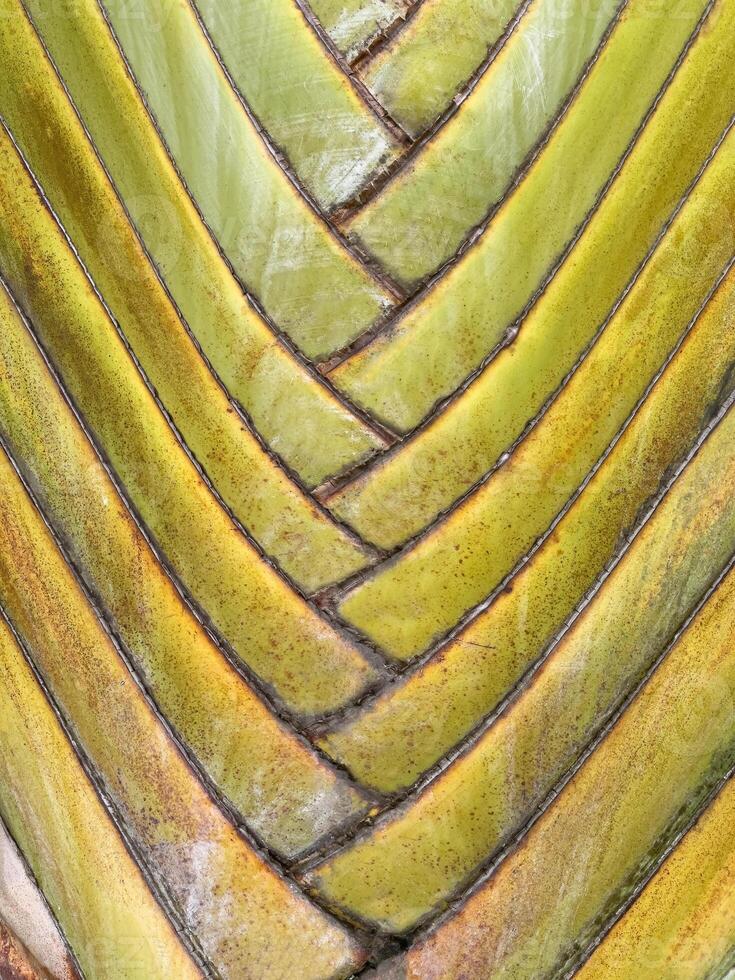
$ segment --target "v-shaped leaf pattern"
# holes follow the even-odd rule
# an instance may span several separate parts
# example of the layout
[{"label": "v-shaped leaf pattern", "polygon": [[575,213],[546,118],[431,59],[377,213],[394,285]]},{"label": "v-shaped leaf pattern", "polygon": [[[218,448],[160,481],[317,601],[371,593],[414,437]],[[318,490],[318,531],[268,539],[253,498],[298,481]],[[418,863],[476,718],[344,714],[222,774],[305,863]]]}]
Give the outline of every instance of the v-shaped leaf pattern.
[{"label": "v-shaped leaf pattern", "polygon": [[735,696],[735,4],[730,0],[555,2],[548,0],[74,0],[0,0],[0,858],[0,973],[63,980],[439,978],[723,978],[735,963],[732,833]]},{"label": "v-shaped leaf pattern", "polygon": [[[666,229],[730,118],[729,63],[735,51],[733,14],[727,12],[728,30],[699,36],[599,207],[561,268],[519,325],[519,333],[429,423],[414,430],[410,437],[368,470],[328,498],[330,508],[370,540],[392,549],[414,536],[486,476],[500,458],[521,437],[528,422],[539,416],[592,344],[618,298]],[[455,461],[451,467],[443,463],[443,446],[452,444]],[[546,356],[551,346],[555,357]]]}]

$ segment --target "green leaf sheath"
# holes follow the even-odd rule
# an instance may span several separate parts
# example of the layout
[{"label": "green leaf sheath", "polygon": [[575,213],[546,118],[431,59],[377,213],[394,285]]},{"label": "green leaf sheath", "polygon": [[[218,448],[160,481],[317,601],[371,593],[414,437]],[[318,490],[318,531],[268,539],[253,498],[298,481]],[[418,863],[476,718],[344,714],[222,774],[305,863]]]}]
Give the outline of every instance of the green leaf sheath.
[{"label": "green leaf sheath", "polygon": [[711,29],[701,32],[600,206],[563,265],[525,318],[515,339],[425,427],[328,500],[329,507],[367,539],[392,549],[417,533],[486,474],[552,396],[590,344],[694,181],[730,120],[734,108],[730,66],[735,55],[735,12],[730,4],[718,3],[711,14]]},{"label": "green leaf sheath", "polygon": [[397,155],[397,144],[384,125],[323,48],[315,34],[304,27],[304,18],[292,0],[236,0],[225,5],[211,0],[196,0],[196,6],[236,85],[257,118],[294,169],[295,174],[323,207],[329,208],[353,197]]},{"label": "green leaf sheath", "polygon": [[375,670],[351,642],[340,635],[268,565],[215,499],[159,409],[72,250],[37,191],[5,132],[0,137],[0,268],[39,337],[145,523],[180,578],[243,661],[297,713],[316,714],[341,706],[375,678]]},{"label": "green leaf sheath", "polygon": [[[52,6],[28,0],[35,23],[78,108],[120,196],[160,274],[202,350],[232,394],[246,410],[266,442],[311,486],[368,456],[382,442],[303,367],[247,300],[179,179],[142,103],[96,4],[61,1]],[[22,55],[23,12],[17,0],[3,0],[5,37],[15,37]],[[43,69],[36,56],[23,63],[23,72],[2,78],[6,92],[17,88],[23,78],[29,84]],[[115,238],[111,243],[101,233],[94,249],[113,269],[116,265]],[[23,110],[32,118],[36,103],[29,99]],[[45,105],[37,91],[38,111]]]},{"label": "green leaf sheath", "polygon": [[[213,781],[253,831],[272,848],[291,858],[366,808],[359,793],[349,787],[283,726],[225,658],[180,596],[145,539],[55,381],[6,292],[1,291],[0,302],[0,432],[29,486],[33,488],[47,515],[115,629],[162,711]],[[313,805],[314,796],[322,802],[318,811]]]},{"label": "green leaf sheath", "polygon": [[[676,18],[658,6],[654,12],[645,0],[630,0],[562,121],[514,193],[504,201],[481,236],[459,261],[370,344],[331,371],[331,379],[357,402],[397,431],[406,432],[423,420],[437,402],[453,392],[488,357],[532,299],[572,241],[612,176],[678,61],[707,6],[706,0],[688,3]],[[407,235],[395,233],[395,242],[407,242]],[[618,94],[622,85],[630,96],[623,100]],[[478,94],[477,89],[465,105],[470,106]]]},{"label": "green leaf sheath", "polygon": [[387,293],[343,245],[318,214],[314,212],[274,158],[231,87],[188,4],[171,4],[161,0],[146,0],[138,6],[139,18],[128,18],[125,0],[112,0],[104,6],[182,176],[238,276],[262,304],[269,317],[311,358],[322,359],[366,331],[392,303]]}]

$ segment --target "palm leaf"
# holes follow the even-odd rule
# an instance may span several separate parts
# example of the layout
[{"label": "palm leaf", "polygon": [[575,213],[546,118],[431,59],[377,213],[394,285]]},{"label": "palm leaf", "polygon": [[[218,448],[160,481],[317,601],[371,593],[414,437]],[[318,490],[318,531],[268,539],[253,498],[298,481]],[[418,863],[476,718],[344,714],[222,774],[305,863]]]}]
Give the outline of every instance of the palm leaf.
[{"label": "palm leaf", "polygon": [[735,754],[735,6],[731,0],[483,3],[466,0],[138,0],[0,0],[0,974],[18,979],[161,980],[180,977],[346,979],[724,978],[735,964],[733,817]]}]

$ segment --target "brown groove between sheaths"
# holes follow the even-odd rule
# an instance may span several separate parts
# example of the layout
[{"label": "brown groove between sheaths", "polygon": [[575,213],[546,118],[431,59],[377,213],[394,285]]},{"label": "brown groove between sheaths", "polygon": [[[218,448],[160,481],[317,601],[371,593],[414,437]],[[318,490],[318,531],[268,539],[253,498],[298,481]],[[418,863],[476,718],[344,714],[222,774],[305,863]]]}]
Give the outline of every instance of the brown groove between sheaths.
[{"label": "brown groove between sheaths", "polygon": [[[404,11],[396,16],[394,20],[381,29],[368,40],[367,44],[349,61],[350,69],[361,72],[373,58],[377,54],[392,43],[415,17],[423,6],[426,0],[403,0],[405,7]],[[307,0],[297,0],[297,2],[307,2]]]},{"label": "brown groove between sheaths", "polygon": [[[294,876],[293,869],[297,862],[307,860],[311,853],[324,847],[333,839],[342,839],[362,821],[359,817],[347,818],[342,825],[328,832],[294,858],[287,860],[252,830],[236,808],[208,775],[173,725],[169,722],[135,665],[135,657],[130,654],[85,576],[71,557],[66,543],[53,526],[15,459],[0,430],[0,452],[4,452],[17,477],[99,625],[110,642],[154,718],[162,727],[173,746],[216,807],[253,852],[275,873],[329,915],[333,914],[322,899],[308,895]],[[83,749],[53,697],[24,642],[0,603],[0,615],[5,619],[62,726],[129,851],[181,940],[189,949],[188,936],[194,945],[190,950],[208,977],[220,977],[198,945],[198,941],[185,924],[181,909],[165,883],[150,867],[124,829],[125,823],[104,788],[104,781]],[[343,767],[305,739],[301,733],[263,698],[275,717],[289,729],[297,740],[320,759],[327,767],[343,776],[346,784],[359,788],[368,802],[379,806],[381,795],[356,784]],[[125,507],[137,521],[106,462],[90,439],[105,471],[115,485]],[[375,945],[374,930],[364,930],[358,925],[356,939],[370,949]],[[80,419],[65,390],[60,387],[60,391],[81,424]],[[248,678],[243,677],[246,683],[255,688]],[[19,311],[28,328],[27,318]],[[46,361],[53,374],[53,367]]]},{"label": "brown groove between sheaths", "polygon": [[[344,766],[332,760],[317,746],[311,744],[304,734],[304,721],[295,716],[281,701],[277,692],[257,675],[254,671],[219,634],[206,613],[192,597],[156,543],[154,538],[129,498],[125,489],[113,468],[66,389],[57,371],[37,337],[30,321],[18,304],[13,300],[25,326],[55,384],[116,490],[122,504],[187,610],[235,673],[259,698],[277,720],[303,745],[311,749],[320,761],[344,777],[353,786],[354,781]],[[96,598],[96,590],[86,583],[86,577],[80,571],[79,576],[90,593]],[[1,283],[12,298],[12,293],[0,278]],[[62,542],[59,549],[66,555],[66,548]],[[12,453],[6,448],[6,454],[13,461]],[[0,445],[6,444],[0,432]],[[34,499],[31,491],[24,482],[28,493]],[[371,793],[359,788],[371,798]],[[43,515],[43,509],[39,505],[38,510]],[[67,557],[67,564],[74,566]]]},{"label": "brown groove between sheaths", "polygon": [[[718,138],[672,211],[666,219],[642,260],[602,321],[569,370],[533,416],[528,420],[519,434],[502,452],[492,465],[449,505],[440,511],[418,532],[386,554],[383,562],[351,577],[336,587],[326,587],[322,592],[342,594],[376,572],[394,556],[407,551],[424,538],[480,489],[504,465],[545,416],[552,405],[566,387],[598,342],[619,308],[662,243],[672,224],[688,200],[735,123],[735,114]],[[356,465],[344,477],[331,480],[311,492],[328,506],[330,499],[364,475],[400,453],[429,428],[443,411],[461,398],[478,380],[488,365],[500,351],[511,344],[522,326],[522,322],[517,325],[511,338],[506,337],[480,370],[435,408],[431,415],[393,446]],[[524,313],[524,319],[529,315],[530,309]]]},{"label": "brown groove between sheaths", "polygon": [[[629,530],[582,597],[546,644],[539,657],[532,663],[498,703],[451,749],[407,788],[389,796],[389,809],[428,787],[444,770],[476,743],[527,687],[534,676],[597,593],[626,554],[675,483],[691,463],[705,442],[735,402],[735,392],[711,406],[712,415],[688,450],[670,470],[663,474],[660,486],[642,505]],[[683,345],[735,263],[734,257],[729,262],[712,287],[701,306],[613,440],[566,504],[532,546],[484,600],[467,613],[464,618],[423,653],[408,663],[404,671],[396,671],[397,683],[406,682],[454,640],[475,620],[490,608],[498,597],[526,566],[548,538],[612,452],[637,415]],[[385,688],[373,694],[366,694],[353,704],[334,713],[326,724],[318,723],[309,728],[310,737],[317,738],[350,720],[358,717],[385,692]],[[726,386],[735,368],[734,364],[725,379]]]},{"label": "brown groove between sheaths", "polygon": [[[165,419],[179,446],[183,451],[212,496],[227,515],[233,525],[263,562],[277,575],[279,579],[323,620],[327,621],[322,607],[284,570],[276,559],[266,553],[260,544],[243,524],[224,500],[197,458],[190,449],[173,419],[159,397],[115,317],[112,313],[62,224],[6,125],[4,118],[0,114],[0,125],[12,142],[33,184],[41,203],[53,218],[106,314],[156,406]],[[334,622],[329,618],[330,625],[335,626]]]},{"label": "brown groove between sheaths", "polygon": [[[39,36],[27,10],[23,7],[23,12],[43,49],[46,59],[64,92],[94,155],[110,186],[140,248],[151,267],[160,286],[174,310],[186,335],[241,422],[263,452],[287,477],[315,507],[319,513],[341,528],[353,543],[365,550],[368,557],[374,557],[380,552],[361,539],[359,535],[342,520],[328,510],[314,495],[313,490],[305,484],[300,476],[266,441],[255,424],[249,412],[238,399],[233,396],[206,354],[171,292],[156,262],[149,252],[93,139],[52,59],[43,39]],[[7,122],[3,125],[15,142]],[[379,435],[375,427],[371,426],[372,431]],[[28,171],[32,170],[27,160]],[[16,149],[22,154],[16,142]]]},{"label": "brown groove between sheaths", "polygon": [[[362,80],[354,71],[354,62],[350,63],[345,59],[323,27],[311,8],[308,0],[291,0],[298,9],[311,32],[315,35],[328,57],[348,80],[361,101],[384,126],[396,140],[404,146],[409,146],[413,142],[412,138],[375,97]],[[424,0],[417,0],[420,5]]]},{"label": "brown groove between sheaths", "polygon": [[[282,348],[287,351],[312,378],[332,395],[347,412],[360,420],[374,433],[387,442],[392,442],[396,435],[382,423],[373,418],[317,370],[313,361],[300,350],[293,340],[272,318],[264,308],[258,297],[243,282],[226,253],[217,235],[209,224],[179,167],[142,90],[134,74],[101,0],[96,0],[99,9],[131,84],[135,90],[146,115],[169,162],[222,261],[237,284],[248,304],[267,327]],[[26,6],[26,0],[20,0],[30,21],[61,81],[68,98],[79,118],[81,116],[30,12]],[[94,140],[88,132],[88,137],[97,154],[101,158]],[[362,260],[358,259],[360,266],[364,265]],[[272,154],[273,148],[267,147]]]},{"label": "brown groove between sheaths", "polygon": [[[130,674],[145,697],[147,705],[165,729],[169,737],[207,792],[212,801],[231,824],[241,831],[250,845],[271,865],[276,865],[285,876],[291,864],[303,860],[313,850],[324,846],[335,833],[341,836],[358,823],[357,817],[347,818],[343,824],[328,832],[292,859],[288,859],[277,849],[266,843],[260,834],[250,828],[247,820],[208,774],[185,739],[159,706],[156,696],[145,681],[133,655],[119,634],[112,617],[82,568],[71,555],[71,545],[52,522],[37,494],[32,488],[10,447],[4,433],[0,429],[0,450],[5,453],[31,502],[38,513],[83,596],[92,609],[96,619],[115,647]],[[348,786],[359,789],[373,805],[380,801],[380,795],[367,790],[357,784],[342,767],[338,765],[284,720],[272,712],[291,737],[305,748]]]},{"label": "brown groove between sheaths", "polygon": [[[391,330],[397,323],[421,304],[428,293],[438,286],[447,275],[462,262],[467,253],[480,242],[498,212],[510,199],[569,112],[590,72],[601,56],[613,31],[630,0],[621,0],[595,51],[584,67],[573,88],[562,103],[547,127],[519,166],[500,198],[490,208],[482,220],[469,231],[454,253],[433,272],[419,280],[412,288],[408,296],[393,309],[388,311],[370,328],[353,341],[317,365],[319,371],[327,375]],[[521,320],[548,283],[544,282],[515,321]],[[494,351],[463,381],[464,385],[484,367]],[[595,201],[582,224],[593,214],[599,202]],[[353,242],[354,247],[362,253],[362,248],[356,237]],[[362,261],[378,261],[364,253]],[[440,405],[450,399],[451,395],[439,400]],[[630,145],[634,143],[638,136],[637,130]],[[552,267],[551,277],[557,269]]]},{"label": "brown groove between sheaths", "polygon": [[[329,218],[316,200],[299,178],[287,155],[271,137],[230,73],[196,6],[195,0],[186,0],[207,43],[215,60],[244,113],[255,129],[270,155],[308,209],[318,222],[349,256],[361,267],[365,268],[376,282],[380,284],[391,296],[394,300],[400,300],[404,294],[404,289],[393,280],[388,272],[377,267],[376,263],[367,261]],[[102,8],[105,0],[98,0]],[[111,31],[113,25],[108,21]]]},{"label": "brown groove between sheaths", "polygon": [[[586,932],[595,930],[592,938],[582,949],[572,950],[558,970],[564,970],[561,980],[569,980],[585,963],[614,927],[634,904],[666,861],[671,856],[688,833],[700,820],[704,818],[720,794],[735,775],[735,764],[716,782],[699,807],[695,807],[686,820],[673,821],[676,831],[674,836],[644,871],[626,894],[624,889],[619,889],[620,900],[616,906],[608,902],[609,914],[602,914]],[[658,852],[655,844],[651,851]]]},{"label": "brown groove between sheaths", "polygon": [[[382,935],[393,935],[414,942],[433,931],[443,922],[454,915],[478,891],[490,880],[500,865],[517,850],[530,830],[549,808],[571,780],[623,717],[628,708],[644,689],[651,678],[685,634],[694,620],[718,589],[725,578],[735,567],[734,554],[719,572],[714,581],[694,605],[671,639],[653,662],[641,675],[637,683],[607,714],[606,720],[586,744],[575,760],[526,819],[506,841],[491,852],[481,866],[470,873],[450,895],[422,917],[414,926],[400,933],[389,934],[378,928],[377,932]],[[331,901],[326,904],[333,913],[361,926],[368,927],[368,923],[352,910],[340,907],[338,903]],[[323,857],[330,860],[343,849],[348,849],[370,832],[369,828],[354,837],[350,842]],[[321,861],[310,861],[299,868],[299,875],[305,874]],[[306,888],[307,893],[311,896],[319,893],[315,888]],[[379,820],[390,818],[392,810],[388,810]],[[369,928],[376,929],[371,922]]]},{"label": "brown groove between sheaths", "polygon": [[205,976],[214,980],[220,980],[220,976],[202,950],[197,938],[186,926],[178,904],[169,893],[168,889],[151,867],[139,848],[125,828],[125,822],[106,790],[102,779],[74,733],[74,729],[54,698],[27,645],[2,605],[0,603],[0,617],[7,626],[69,743],[86,776],[94,788],[103,808],[117,831],[128,853],[139,869],[147,886],[178,938]]},{"label": "brown groove between sheaths", "polygon": [[[398,453],[426,430],[472,386],[501,352],[512,344],[533,308],[543,296],[559,271],[571,254],[603,202],[626,162],[696,40],[716,1],[710,0],[705,11],[612,172],[596,197],[590,209],[519,314],[506,329],[501,339],[471,373],[449,394],[437,400],[430,411],[411,431],[395,437],[393,444],[354,466],[342,475],[329,480],[311,492],[327,504],[330,498],[361,477],[369,470]],[[676,206],[674,216],[679,210],[706,168],[733,123],[733,116]],[[398,315],[384,326],[386,330],[422,301],[424,295],[436,282],[424,288],[398,311]],[[419,533],[400,546],[395,550],[404,550],[456,507],[459,501],[455,501]],[[460,500],[482,484],[496,467],[493,468],[473,483]],[[663,225],[666,230],[671,219]],[[544,414],[546,406],[537,415]],[[650,258],[650,250],[644,262]],[[454,263],[458,255],[449,261]],[[624,7],[629,0],[623,0]],[[655,243],[660,241],[660,234]]]},{"label": "brown groove between sheaths", "polygon": [[[682,808],[673,818],[667,828],[651,847],[648,865],[643,861],[619,888],[598,917],[585,929],[585,933],[594,935],[586,946],[575,953],[576,944],[565,958],[558,961],[546,978],[557,977],[561,980],[571,980],[618,921],[637,900],[655,875],[689,832],[706,814],[718,796],[735,776],[735,766],[717,779],[712,775],[700,789],[696,805]],[[413,942],[403,937],[394,937],[394,944],[370,959],[350,980],[356,980],[369,974],[371,970],[382,965],[388,966],[390,961],[400,970],[401,956],[399,950],[409,951]],[[417,940],[427,936],[461,910],[464,900],[453,902],[451,907],[435,919],[428,927],[415,936]],[[404,975],[398,972],[387,975],[397,980]],[[718,972],[713,977],[725,977],[725,972]]]},{"label": "brown groove between sheaths", "polygon": [[[382,190],[405,170],[414,160],[436,137],[443,128],[459,111],[464,102],[469,98],[512,34],[534,0],[520,0],[519,5],[502,33],[489,49],[485,58],[460,88],[446,108],[427,129],[413,140],[409,148],[374,181],[334,212],[334,220],[338,225],[342,225],[375,199]],[[362,255],[358,242],[352,241],[353,246]]]}]

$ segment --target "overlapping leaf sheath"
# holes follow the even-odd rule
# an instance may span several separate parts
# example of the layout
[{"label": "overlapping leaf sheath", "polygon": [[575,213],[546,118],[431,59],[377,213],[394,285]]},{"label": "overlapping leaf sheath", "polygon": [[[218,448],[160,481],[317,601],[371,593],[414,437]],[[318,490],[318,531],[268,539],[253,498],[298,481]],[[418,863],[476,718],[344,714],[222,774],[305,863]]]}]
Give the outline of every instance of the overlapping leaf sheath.
[{"label": "overlapping leaf sheath", "polygon": [[[187,195],[155,131],[96,4],[57,3],[53,7],[30,0],[28,6],[116,186],[172,296],[202,350],[266,441],[308,484],[315,484],[368,454],[381,441],[299,363],[249,303]],[[22,31],[20,4],[14,0],[4,0],[5,30]],[[116,254],[101,229],[96,249],[107,264],[120,270]],[[3,85],[18,84],[18,76],[9,76]]]},{"label": "overlapping leaf sheath", "polygon": [[208,796],[170,734],[130,674],[120,652],[96,616],[4,454],[0,460],[0,602],[28,649],[29,653],[109,795],[138,854],[168,901],[181,929],[223,977],[240,978],[261,962],[264,974],[287,965],[314,979],[341,973],[359,962],[360,952],[351,938],[289,885],[261,857]]},{"label": "overlapping leaf sheath", "polygon": [[0,267],[80,409],[153,536],[183,582],[245,663],[296,712],[315,715],[339,706],[376,678],[376,671],[361,652],[318,614],[267,564],[218,503],[158,407],[100,299],[31,180],[5,131],[0,135]]},{"label": "overlapping leaf sheath", "polygon": [[[579,973],[580,980],[609,980],[633,976],[652,979],[671,974],[683,979],[727,975],[735,948],[735,909],[732,898],[735,887],[735,859],[732,829],[735,824],[735,783],[731,777],[708,809],[658,870],[645,890],[614,927]],[[706,700],[717,711],[721,704],[715,704],[719,693],[714,690],[706,693]]]},{"label": "overlapping leaf sheath", "polygon": [[735,14],[732,4],[719,3],[712,12],[713,29],[701,32],[598,210],[552,281],[521,323],[517,337],[425,427],[328,500],[331,509],[355,527],[364,538],[392,548],[418,532],[487,474],[552,396],[594,340],[616,301],[635,275],[729,122],[734,107],[730,65],[735,54]]},{"label": "overlapping leaf sheath", "polygon": [[492,0],[59,0],[0,0],[0,970],[19,980],[166,980],[201,976],[239,980],[448,980],[724,979],[735,966],[732,818],[735,763],[735,85],[735,4],[730,0]]},{"label": "overlapping leaf sheath", "polygon": [[167,576],[56,383],[5,291],[0,292],[0,431],[28,485],[34,489],[49,518],[105,612],[160,709],[216,785],[247,824],[270,848],[292,857],[367,808],[363,798],[282,725],[221,652]]},{"label": "overlapping leaf sheath", "polygon": [[210,0],[197,0],[196,6],[226,66],[250,108],[293,167],[296,174],[320,204],[329,208],[357,194],[396,154],[396,141],[310,30],[304,30],[303,15],[291,0],[240,0],[225,5]]},{"label": "overlapping leaf sheath", "polygon": [[[370,90],[407,132],[417,137],[464,93],[463,88],[476,70],[502,46],[505,34],[511,32],[515,17],[525,6],[517,0],[501,0],[495,4],[474,0],[424,0],[403,30],[397,32],[388,44],[371,59],[361,74]],[[431,79],[427,82],[427,65],[431,66]]]},{"label": "overlapping leaf sheath", "polygon": [[[562,13],[554,0],[533,0],[520,6],[518,22],[503,48],[457,113],[412,162],[406,167],[347,226],[350,233],[400,281],[411,286],[429,275],[454,255],[458,247],[500,199],[530,151],[544,139],[585,68],[605,39],[608,27],[615,19],[617,4],[612,0],[591,5],[581,1]],[[463,17],[461,9],[451,16]],[[501,8],[501,19],[509,15]]]},{"label": "overlapping leaf sheath", "polygon": [[127,16],[126,0],[113,0],[105,5],[108,15],[184,179],[238,275],[262,303],[269,316],[311,357],[326,356],[370,327],[390,302],[390,298],[310,207],[274,159],[232,89],[188,4],[167,4],[162,0],[145,0],[140,9],[152,29],[144,30]]},{"label": "overlapping leaf sheath", "polygon": [[731,450],[735,433],[735,410],[731,410],[704,444],[598,594],[548,654],[544,662],[499,715],[449,767],[361,839],[353,842],[313,873],[310,880],[329,900],[391,930],[404,930],[416,924],[469,880],[487,857],[505,844],[549,793],[622,700],[660,654],[735,552],[735,500],[729,490],[735,480],[735,455]]},{"label": "overlapping leaf sheath", "polygon": [[[439,400],[453,392],[488,356],[534,297],[572,242],[625,155],[708,6],[706,0],[686,5],[681,16],[672,17],[664,10],[653,11],[645,0],[630,0],[570,108],[524,180],[498,211],[473,248],[419,301],[409,305],[398,318],[369,345],[332,370],[330,377],[361,405],[399,431],[408,431],[425,417]],[[628,95],[624,100],[617,95],[623,77]],[[406,243],[410,229],[394,238]]]},{"label": "overlapping leaf sheath", "polygon": [[599,918],[615,907],[634,881],[663,851],[716,784],[735,764],[733,630],[735,626],[735,577],[731,571],[646,686],[599,747],[532,828],[523,844],[481,885],[458,914],[444,921],[408,955],[407,976],[417,978],[432,974],[460,976],[462,970],[497,977],[539,976],[562,971],[563,963],[595,935]]},{"label": "overlapping leaf sheath", "polygon": [[113,963],[123,978],[173,976],[194,980],[202,975],[168,924],[76,754],[71,743],[4,619],[0,616],[0,695],[3,723],[0,753],[0,810],[44,892],[51,903],[83,969],[93,976],[105,976]]},{"label": "overlapping leaf sheath", "polygon": [[[273,558],[306,589],[314,589],[359,570],[368,560],[364,549],[321,514],[268,453],[212,376],[143,250],[27,19],[20,14],[14,21],[2,21],[2,56],[9,68],[0,97],[0,107],[31,168],[47,192],[52,207],[63,222],[80,255],[152,385],[190,449],[234,515]],[[99,249],[100,227],[110,252]]]},{"label": "overlapping leaf sheath", "polygon": [[[617,309],[597,343],[540,422],[500,468],[442,522],[340,602],[341,613],[394,656],[407,659],[425,650],[432,641],[447,634],[467,612],[483,601],[551,525],[608,447],[708,298],[711,289],[735,251],[735,132],[731,130],[640,276]],[[600,399],[600,391],[615,392],[615,399]]]},{"label": "overlapping leaf sheath", "polygon": [[585,599],[624,554],[657,499],[668,489],[669,475],[677,469],[719,405],[735,388],[735,274],[731,270],[700,316],[698,322],[604,462],[540,548],[478,616],[403,681],[387,689],[324,737],[323,744],[364,782],[388,791],[404,789],[447,754],[496,708],[566,626]]}]

